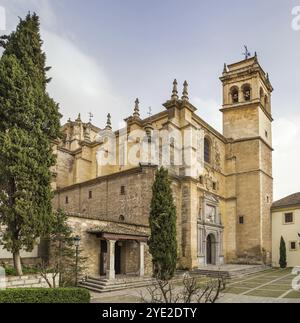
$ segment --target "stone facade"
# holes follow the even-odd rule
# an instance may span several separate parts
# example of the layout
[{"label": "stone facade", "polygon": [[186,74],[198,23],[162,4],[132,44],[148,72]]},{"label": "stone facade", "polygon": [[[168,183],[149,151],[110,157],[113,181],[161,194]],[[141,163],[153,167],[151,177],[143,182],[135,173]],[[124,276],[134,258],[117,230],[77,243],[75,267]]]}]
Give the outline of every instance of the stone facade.
[{"label": "stone facade", "polygon": [[[104,130],[82,122],[80,117],[74,122],[70,121],[63,127],[64,139],[56,143],[54,149],[57,155],[57,165],[53,170],[55,177],[53,185],[55,190],[54,207],[64,209],[70,216],[70,222],[75,232],[82,237],[82,248],[89,259],[88,273],[98,275],[103,260],[102,245],[110,259],[105,259],[106,269],[110,272],[111,259],[117,256],[122,265],[116,263],[121,274],[141,272],[151,273],[151,257],[139,239],[149,235],[149,213],[156,168],[162,165],[168,167],[177,211],[178,268],[192,269],[209,264],[219,264],[251,258],[255,261],[271,262],[271,228],[270,211],[273,195],[272,164],[272,136],[271,95],[273,90],[268,77],[260,66],[256,56],[225,67],[221,79],[223,86],[223,134],[219,133],[196,114],[197,109],[188,100],[188,86],[185,81],[182,99],[178,97],[177,81],[174,81],[171,99],[164,104],[164,111],[145,119],[140,119],[139,100],[135,102],[134,115],[126,119],[126,128],[112,132],[110,116]],[[124,232],[106,232],[102,229],[97,233],[96,227],[111,224],[124,227]],[[118,148],[113,152],[108,147],[108,141]],[[110,162],[106,164],[99,162],[101,156]],[[168,134],[168,141],[163,137],[161,133]],[[159,150],[152,149],[156,142]],[[95,235],[89,233],[93,228]],[[127,238],[125,232],[131,232]],[[165,155],[170,159],[165,162]]]}]

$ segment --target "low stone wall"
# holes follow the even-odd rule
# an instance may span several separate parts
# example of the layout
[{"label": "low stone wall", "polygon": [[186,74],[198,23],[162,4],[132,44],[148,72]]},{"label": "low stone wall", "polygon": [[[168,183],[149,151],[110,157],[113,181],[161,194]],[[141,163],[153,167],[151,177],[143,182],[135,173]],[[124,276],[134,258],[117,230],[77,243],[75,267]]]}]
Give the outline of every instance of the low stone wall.
[{"label": "low stone wall", "polygon": [[[47,283],[44,278],[39,275],[27,275],[25,276],[18,277],[12,276],[8,276],[4,278],[4,286],[7,288],[38,288],[42,287],[43,288],[47,288],[49,287]],[[48,278],[51,283],[52,283],[52,275],[48,273]],[[58,286],[58,276],[56,280]]]}]

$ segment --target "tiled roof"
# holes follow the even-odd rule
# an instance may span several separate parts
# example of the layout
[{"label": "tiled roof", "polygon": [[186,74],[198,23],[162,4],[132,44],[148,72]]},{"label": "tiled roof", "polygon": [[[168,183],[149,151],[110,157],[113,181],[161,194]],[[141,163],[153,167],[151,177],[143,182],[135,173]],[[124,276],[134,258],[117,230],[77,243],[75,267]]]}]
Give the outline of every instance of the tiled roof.
[{"label": "tiled roof", "polygon": [[273,203],[272,208],[286,207],[289,206],[300,205],[300,193],[296,193],[294,194],[293,194],[277,201]]},{"label": "tiled roof", "polygon": [[119,224],[118,224],[110,223],[112,224],[107,224],[99,225],[95,227],[88,230],[88,233],[95,234],[101,233],[118,234],[136,236],[148,237],[150,235],[146,233],[136,230],[136,228],[133,228]]}]

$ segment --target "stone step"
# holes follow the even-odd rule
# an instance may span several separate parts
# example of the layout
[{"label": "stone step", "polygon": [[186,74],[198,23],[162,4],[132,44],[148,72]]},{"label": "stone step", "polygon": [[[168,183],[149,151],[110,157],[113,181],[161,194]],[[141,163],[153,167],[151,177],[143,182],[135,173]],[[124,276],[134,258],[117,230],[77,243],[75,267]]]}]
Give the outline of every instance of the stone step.
[{"label": "stone step", "polygon": [[95,279],[87,278],[86,280],[81,282],[79,286],[90,290],[95,292],[102,293],[127,289],[137,288],[149,286],[153,284],[153,278],[139,279],[136,281],[131,280],[129,281],[120,280],[111,281],[99,279]]},{"label": "stone step", "polygon": [[98,278],[90,277],[88,277],[85,281],[101,285],[106,286],[120,284],[133,284],[140,283],[151,282],[154,280],[151,278],[138,278],[134,280],[130,279],[122,279],[110,280]]},{"label": "stone step", "polygon": [[101,293],[106,293],[110,292],[123,290],[125,289],[129,289],[140,288],[149,286],[149,284],[141,284],[133,286],[132,285],[126,286],[119,285],[114,287],[115,286],[103,287],[89,286],[85,284],[79,284],[80,287],[96,292]]},{"label": "stone step", "polygon": [[133,287],[143,285],[149,285],[153,283],[152,281],[138,282],[125,283],[119,282],[112,282],[108,284],[98,283],[94,283],[96,282],[88,280],[81,283],[84,284],[89,285],[91,286],[100,288],[121,287],[128,287],[132,286]]}]

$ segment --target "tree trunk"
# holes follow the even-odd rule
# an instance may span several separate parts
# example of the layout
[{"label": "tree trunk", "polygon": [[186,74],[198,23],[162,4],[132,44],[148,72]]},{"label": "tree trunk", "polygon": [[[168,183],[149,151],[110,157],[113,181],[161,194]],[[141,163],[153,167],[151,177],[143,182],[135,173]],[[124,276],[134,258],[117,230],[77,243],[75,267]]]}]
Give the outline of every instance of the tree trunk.
[{"label": "tree trunk", "polygon": [[14,267],[16,271],[18,276],[23,276],[23,274],[21,262],[20,251],[16,251],[18,252],[13,253]]}]

